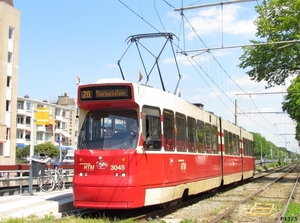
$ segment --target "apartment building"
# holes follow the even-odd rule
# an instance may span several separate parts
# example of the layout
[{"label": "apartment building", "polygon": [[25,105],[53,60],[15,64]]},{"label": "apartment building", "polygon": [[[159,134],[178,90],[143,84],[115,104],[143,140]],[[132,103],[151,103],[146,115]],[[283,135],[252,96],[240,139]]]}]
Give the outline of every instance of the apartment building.
[{"label": "apartment building", "polygon": [[[18,65],[19,47],[20,25],[20,14],[19,10],[15,9],[13,4],[13,0],[0,0],[0,165],[15,164],[15,153],[17,147],[22,148],[29,145],[33,137],[33,144],[36,145],[41,143],[50,142],[58,147],[62,150],[68,150],[77,148],[78,123],[77,112],[77,107],[75,99],[69,98],[66,93],[59,97],[56,103],[50,103],[46,101],[40,101],[29,98],[29,96],[21,97],[17,97],[18,81]],[[45,124],[38,124],[35,117],[37,111],[42,108],[49,110],[49,123]]]},{"label": "apartment building", "polygon": [[[57,103],[50,103],[46,101],[41,101],[30,99],[29,96],[22,97],[18,97],[17,101],[16,132],[16,147],[22,148],[31,144],[31,137],[33,137],[34,146],[35,145],[47,142],[50,142],[62,150],[71,150],[75,149],[77,145],[78,127],[77,108],[75,99],[69,98],[66,93],[63,95],[58,97]],[[40,109],[47,109],[49,112],[49,124],[39,124],[35,121],[38,121],[36,114]],[[34,122],[33,126],[31,125],[32,117]]]},{"label": "apartment building", "polygon": [[17,98],[18,76],[18,57],[19,53],[20,19],[20,11],[14,8],[12,0],[0,0],[0,164],[15,164],[16,133],[15,129],[16,125]]}]

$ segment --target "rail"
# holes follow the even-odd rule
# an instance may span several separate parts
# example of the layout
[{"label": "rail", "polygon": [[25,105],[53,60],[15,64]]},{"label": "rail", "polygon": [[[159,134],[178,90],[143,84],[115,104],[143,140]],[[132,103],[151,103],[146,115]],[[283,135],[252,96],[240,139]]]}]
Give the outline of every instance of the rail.
[{"label": "rail", "polygon": [[[18,165],[0,165],[0,171],[2,178],[3,176],[4,178],[6,173],[6,178],[8,178],[10,177],[10,173],[17,173],[18,175],[18,176],[22,177],[23,173],[24,173],[28,172],[29,174],[30,165],[26,164],[20,164]],[[60,164],[60,166],[58,167],[62,168],[66,171],[73,171],[74,165],[72,164]],[[51,164],[51,169],[54,169],[54,164]]]},{"label": "rail", "polygon": [[[18,165],[0,165],[0,188],[20,187],[19,188],[19,193],[21,194],[23,190],[23,187],[28,186],[29,178],[30,165],[26,164],[20,164]],[[63,170],[66,174],[66,175],[71,177],[72,179],[74,166],[73,164],[60,164],[60,168],[63,168]],[[51,164],[51,169],[54,169],[54,164]],[[34,177],[35,181],[37,177]]]},{"label": "rail", "polygon": [[[228,208],[223,212],[219,214],[213,219],[208,222],[212,223],[216,223],[222,221],[223,218],[230,216],[231,213],[240,205],[250,200],[253,200],[254,196],[255,196],[264,191],[265,191],[272,185],[289,174],[289,173],[295,169],[296,169],[299,164],[300,163],[293,164],[285,167],[288,167],[288,170],[282,174],[278,176],[274,177],[276,178],[264,186],[257,190],[253,192],[249,195],[243,198],[239,201],[234,204]],[[279,219],[282,219],[283,215],[284,214],[282,214]],[[291,195],[294,191],[294,187],[291,193]],[[298,182],[299,178],[297,178],[296,183]],[[282,220],[278,221],[281,222],[281,221]],[[283,213],[285,212],[284,210]]]}]

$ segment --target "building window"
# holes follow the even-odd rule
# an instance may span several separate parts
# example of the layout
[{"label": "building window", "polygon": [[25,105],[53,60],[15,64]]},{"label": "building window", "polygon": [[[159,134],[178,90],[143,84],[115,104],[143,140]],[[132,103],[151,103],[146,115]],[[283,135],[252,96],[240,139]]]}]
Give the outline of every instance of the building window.
[{"label": "building window", "polygon": [[62,122],[62,129],[67,129],[68,128],[68,124],[66,122]]},{"label": "building window", "polygon": [[26,109],[27,111],[31,110],[31,107],[32,103],[28,102],[26,102]]},{"label": "building window", "polygon": [[12,77],[8,76],[7,77],[7,87],[12,87],[11,84]]},{"label": "building window", "polygon": [[24,101],[17,101],[17,109],[23,109],[24,107]]},{"label": "building window", "polygon": [[31,117],[27,116],[26,119],[25,123],[27,124],[25,125],[30,125],[31,123]]},{"label": "building window", "polygon": [[6,111],[11,111],[11,101],[7,100],[6,101]]},{"label": "building window", "polygon": [[10,140],[10,128],[7,128],[6,131],[6,140]]},{"label": "building window", "polygon": [[57,116],[61,116],[62,112],[62,109],[58,109],[60,108],[56,109],[55,114]]},{"label": "building window", "polygon": [[30,131],[26,131],[25,139],[28,140],[30,140],[31,132]]},{"label": "building window", "polygon": [[12,52],[8,52],[8,63],[13,63],[13,53]]},{"label": "building window", "polygon": [[50,133],[45,133],[45,139],[46,141],[50,141],[52,136],[52,134]]},{"label": "building window", "polygon": [[19,115],[17,117],[17,124],[23,124],[24,122],[24,117]]},{"label": "building window", "polygon": [[67,118],[68,118],[68,111],[66,110],[62,110],[62,117]]},{"label": "building window", "polygon": [[11,27],[9,27],[9,36],[8,36],[10,40],[14,40],[14,29]]},{"label": "building window", "polygon": [[37,140],[38,140],[42,141],[44,137],[43,138],[44,134],[43,132],[37,132]]},{"label": "building window", "polygon": [[23,139],[24,133],[24,131],[22,130],[17,130],[17,139]]}]

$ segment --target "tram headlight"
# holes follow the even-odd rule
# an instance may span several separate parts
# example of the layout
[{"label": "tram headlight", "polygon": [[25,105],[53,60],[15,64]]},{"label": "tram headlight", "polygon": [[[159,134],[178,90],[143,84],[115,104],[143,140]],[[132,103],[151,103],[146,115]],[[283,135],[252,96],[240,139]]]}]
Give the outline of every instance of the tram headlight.
[{"label": "tram headlight", "polygon": [[119,177],[119,173],[116,172],[114,175],[117,179]]},{"label": "tram headlight", "polygon": [[84,177],[82,176],[87,177],[88,175],[88,173],[79,173],[79,177]]},{"label": "tram headlight", "polygon": [[127,174],[123,173],[121,175],[123,178],[127,176],[125,175]]}]

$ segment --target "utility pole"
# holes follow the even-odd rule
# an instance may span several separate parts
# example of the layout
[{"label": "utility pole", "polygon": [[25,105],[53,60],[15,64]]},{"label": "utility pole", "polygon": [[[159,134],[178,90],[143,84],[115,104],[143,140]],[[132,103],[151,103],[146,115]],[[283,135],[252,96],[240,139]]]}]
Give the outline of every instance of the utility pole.
[{"label": "utility pole", "polygon": [[286,150],[285,159],[289,158],[288,157],[288,151],[287,153],[288,149],[288,143],[289,143],[291,142],[287,142],[285,138],[286,144]]},{"label": "utility pole", "polygon": [[263,161],[262,154],[262,142],[260,140],[261,153],[261,163]]},{"label": "utility pole", "polygon": [[235,124],[237,127],[238,123],[238,117],[237,114],[238,116],[237,111],[237,101],[235,98]]},{"label": "utility pole", "polygon": [[32,158],[34,154],[34,126],[35,112],[34,105],[32,102],[31,107],[31,120],[30,125],[31,125],[30,142],[30,160],[29,181],[29,195],[33,195],[33,167]]}]

